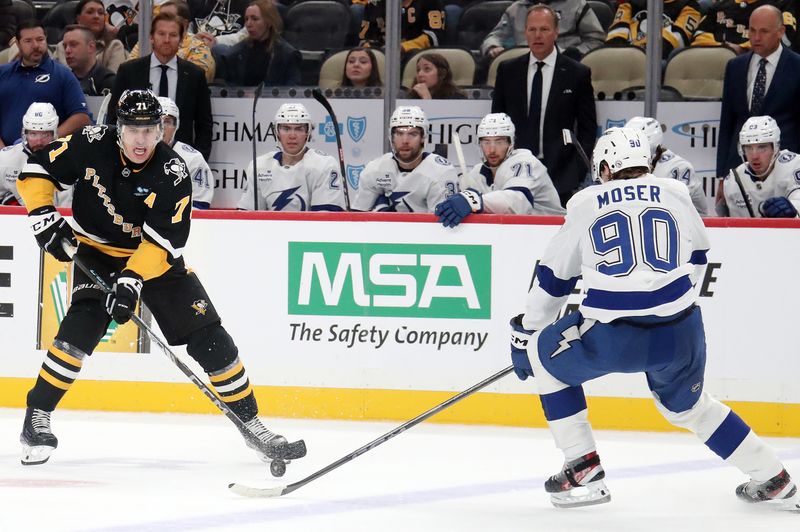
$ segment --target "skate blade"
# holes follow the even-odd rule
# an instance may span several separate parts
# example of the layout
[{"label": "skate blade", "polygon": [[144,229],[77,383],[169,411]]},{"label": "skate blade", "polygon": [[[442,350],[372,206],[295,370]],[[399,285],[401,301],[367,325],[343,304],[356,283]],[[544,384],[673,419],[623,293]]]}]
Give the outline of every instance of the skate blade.
[{"label": "skate blade", "polygon": [[551,503],[558,508],[573,508],[603,504],[610,502],[611,497],[610,492],[603,481],[591,482],[585,486],[573,488],[569,492],[555,493],[551,493]]},{"label": "skate blade", "polygon": [[21,459],[21,465],[39,465],[47,462],[50,456],[55,448],[48,446],[35,446],[23,445],[23,449]]}]

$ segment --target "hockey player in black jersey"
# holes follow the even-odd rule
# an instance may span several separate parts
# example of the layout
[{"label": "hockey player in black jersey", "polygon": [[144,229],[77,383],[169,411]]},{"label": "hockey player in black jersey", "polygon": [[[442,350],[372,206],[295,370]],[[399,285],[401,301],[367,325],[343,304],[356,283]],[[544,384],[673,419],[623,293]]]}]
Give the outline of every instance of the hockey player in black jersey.
[{"label": "hockey player in black jersey", "polygon": [[[187,352],[205,370],[216,393],[270,450],[283,449],[287,439],[268,430],[257,417],[258,406],[235,343],[223,327],[212,302],[195,274],[186,268],[182,253],[189,235],[192,186],[184,161],[162,141],[161,106],[153,92],[137,90],[124,92],[119,101],[117,127],[89,126],[33,154],[19,177],[18,187],[29,213],[29,220],[39,246],[63,263],[71,260],[61,244],[65,240],[77,246],[76,256],[114,289],[107,295],[82,270],[74,268],[72,302],[47,353],[34,387],[29,391],[21,441],[23,445],[22,463],[28,465],[45,463],[59,442],[50,427],[50,414],[78,376],[80,369],[105,333],[112,319],[121,325],[130,319],[141,296],[170,345],[186,345]],[[72,228],[53,206],[54,189],[74,185]],[[270,461],[261,451],[261,460]]]}]

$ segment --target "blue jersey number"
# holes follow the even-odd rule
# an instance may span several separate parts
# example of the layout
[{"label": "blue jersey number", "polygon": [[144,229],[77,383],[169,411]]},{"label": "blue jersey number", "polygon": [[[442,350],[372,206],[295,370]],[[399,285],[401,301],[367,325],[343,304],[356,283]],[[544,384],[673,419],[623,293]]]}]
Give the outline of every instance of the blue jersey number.
[{"label": "blue jersey number", "polygon": [[657,208],[647,208],[639,216],[640,234],[634,238],[630,216],[620,211],[614,211],[598,218],[591,226],[590,232],[594,253],[605,258],[596,265],[599,272],[611,276],[624,276],[630,274],[637,264],[636,248],[638,247],[643,260],[653,271],[668,272],[678,267],[679,237],[676,221],[670,212]]},{"label": "blue jersey number", "polygon": [[522,173],[523,169],[524,169],[528,177],[532,177],[533,173],[532,167],[531,163],[516,163],[511,167],[514,177],[519,177]]}]

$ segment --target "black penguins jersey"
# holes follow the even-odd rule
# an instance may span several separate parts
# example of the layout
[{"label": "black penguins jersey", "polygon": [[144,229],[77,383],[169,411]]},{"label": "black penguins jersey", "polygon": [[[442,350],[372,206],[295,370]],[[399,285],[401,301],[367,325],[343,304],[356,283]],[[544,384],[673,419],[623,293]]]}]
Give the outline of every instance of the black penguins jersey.
[{"label": "black penguins jersey", "polygon": [[73,185],[73,228],[79,241],[112,256],[122,257],[129,256],[128,266],[146,279],[161,275],[181,257],[190,231],[192,187],[186,165],[180,156],[163,142],[159,142],[149,160],[138,166],[124,157],[118,143],[116,126],[86,126],[81,131],[55,141],[45,148],[31,155],[20,176],[20,180],[42,178],[51,181],[59,190]]}]

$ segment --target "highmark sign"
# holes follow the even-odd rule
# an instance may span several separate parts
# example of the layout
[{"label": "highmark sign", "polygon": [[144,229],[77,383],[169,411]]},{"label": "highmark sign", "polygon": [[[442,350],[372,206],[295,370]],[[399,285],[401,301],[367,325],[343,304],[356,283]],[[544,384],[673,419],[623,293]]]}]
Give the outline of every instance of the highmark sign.
[{"label": "highmark sign", "polygon": [[288,267],[289,274],[288,313],[294,315],[365,316],[479,319],[491,319],[491,245],[473,245],[304,242],[289,242]]}]

